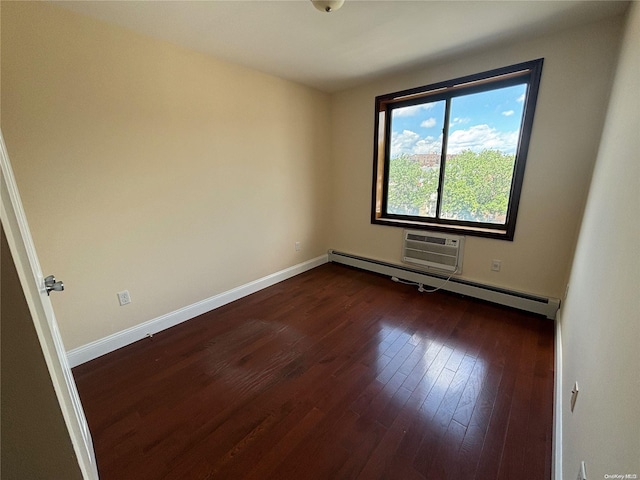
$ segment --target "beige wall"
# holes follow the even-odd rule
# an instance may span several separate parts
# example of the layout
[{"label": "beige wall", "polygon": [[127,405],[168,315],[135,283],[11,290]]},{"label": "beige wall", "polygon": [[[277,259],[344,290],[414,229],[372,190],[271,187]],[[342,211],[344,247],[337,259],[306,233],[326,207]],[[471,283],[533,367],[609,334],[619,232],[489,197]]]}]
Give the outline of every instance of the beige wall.
[{"label": "beige wall", "polygon": [[1,311],[1,405],[1,453],[0,472],[4,480],[82,479],[82,475],[49,373],[4,232],[3,227],[0,231]]},{"label": "beige wall", "polygon": [[[617,18],[527,42],[485,49],[463,58],[400,75],[391,76],[333,96],[333,222],[331,248],[393,262],[400,262],[402,228],[370,225],[371,190],[375,96],[543,57],[545,58],[514,242],[467,237],[462,277],[522,291],[561,298],[564,294],[569,267],[599,141],[618,44],[622,20]],[[491,259],[502,259],[501,273],[490,271]]]},{"label": "beige wall", "polygon": [[[640,95],[637,90],[640,73],[640,5],[634,2],[630,14],[585,213],[571,272],[569,293],[561,314],[563,349],[562,393],[563,401],[563,471],[565,479],[575,479],[580,461],[586,461],[589,479],[602,479],[607,474],[634,474],[640,477],[640,269],[640,222],[638,214],[640,183]],[[577,379],[580,389],[574,412],[570,412],[570,397],[573,384]]]},{"label": "beige wall", "polygon": [[[327,94],[251,70],[236,66],[39,2],[2,2],[2,129],[45,275],[52,272],[66,283],[66,293],[52,298],[66,349],[72,349],[325,253],[327,249],[330,134],[330,102]],[[126,289],[131,293],[132,304],[119,307],[116,292]],[[294,242],[301,241],[302,251],[295,252]]]}]

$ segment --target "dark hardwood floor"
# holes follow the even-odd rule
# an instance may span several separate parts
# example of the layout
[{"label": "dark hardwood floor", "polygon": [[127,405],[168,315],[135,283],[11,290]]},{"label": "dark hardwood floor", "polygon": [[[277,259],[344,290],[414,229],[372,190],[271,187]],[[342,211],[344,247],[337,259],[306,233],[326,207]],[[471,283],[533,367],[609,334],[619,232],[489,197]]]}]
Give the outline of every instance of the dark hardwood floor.
[{"label": "dark hardwood floor", "polygon": [[188,479],[403,479],[550,479],[553,382],[553,322],[544,318],[446,293],[418,293],[415,287],[393,283],[387,278],[330,263],[73,369],[92,433],[101,480]]}]

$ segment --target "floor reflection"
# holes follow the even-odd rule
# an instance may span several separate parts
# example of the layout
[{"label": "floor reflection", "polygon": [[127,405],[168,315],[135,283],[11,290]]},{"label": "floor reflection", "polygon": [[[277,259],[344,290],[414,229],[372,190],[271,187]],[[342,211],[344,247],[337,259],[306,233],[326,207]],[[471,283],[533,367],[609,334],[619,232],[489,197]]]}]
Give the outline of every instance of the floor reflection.
[{"label": "floor reflection", "polygon": [[[406,404],[418,413],[423,420],[431,420],[440,409],[446,409],[452,417],[459,412],[458,416],[463,425],[467,425],[487,373],[487,364],[484,359],[466,353],[466,346],[447,345],[421,331],[407,332],[404,326],[383,320],[378,333],[377,356],[375,364],[376,380],[384,385],[382,392],[389,396],[389,402],[402,402],[397,408],[402,408]],[[401,390],[405,390],[404,396],[396,393]]]}]

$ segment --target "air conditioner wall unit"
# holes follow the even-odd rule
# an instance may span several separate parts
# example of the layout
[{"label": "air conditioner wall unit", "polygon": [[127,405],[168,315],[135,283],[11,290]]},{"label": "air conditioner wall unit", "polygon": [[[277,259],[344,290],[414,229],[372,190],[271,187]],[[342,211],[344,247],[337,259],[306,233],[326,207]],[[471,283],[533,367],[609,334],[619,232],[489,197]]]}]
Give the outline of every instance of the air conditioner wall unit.
[{"label": "air conditioner wall unit", "polygon": [[430,268],[458,274],[462,272],[462,263],[463,255],[464,237],[455,235],[444,234],[432,232],[405,230],[404,234],[402,258],[403,262],[420,265]]}]

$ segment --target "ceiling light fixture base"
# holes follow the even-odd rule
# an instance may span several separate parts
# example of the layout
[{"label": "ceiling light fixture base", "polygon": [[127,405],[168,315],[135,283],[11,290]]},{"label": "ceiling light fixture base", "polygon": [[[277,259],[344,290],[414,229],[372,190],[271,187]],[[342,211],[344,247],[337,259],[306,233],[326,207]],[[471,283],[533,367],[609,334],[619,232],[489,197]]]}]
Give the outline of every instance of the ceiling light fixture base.
[{"label": "ceiling light fixture base", "polygon": [[316,9],[322,12],[329,13],[339,9],[344,4],[344,0],[310,0]]}]

